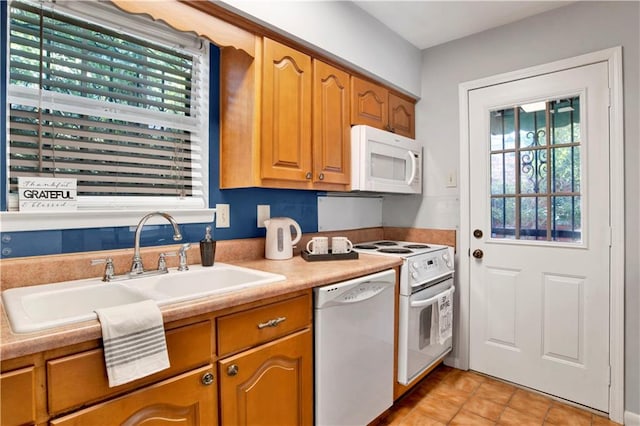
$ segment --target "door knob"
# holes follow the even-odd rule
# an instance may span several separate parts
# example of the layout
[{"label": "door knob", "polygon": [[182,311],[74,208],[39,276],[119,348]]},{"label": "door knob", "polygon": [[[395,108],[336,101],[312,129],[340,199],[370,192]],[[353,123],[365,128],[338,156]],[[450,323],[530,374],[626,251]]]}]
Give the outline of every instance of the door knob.
[{"label": "door knob", "polygon": [[478,239],[481,238],[482,238],[483,234],[482,230],[478,229],[475,229],[473,232],[473,236]]},{"label": "door knob", "polygon": [[482,259],[484,254],[483,255],[483,251],[479,249],[477,249],[473,251],[472,256],[477,259]]}]

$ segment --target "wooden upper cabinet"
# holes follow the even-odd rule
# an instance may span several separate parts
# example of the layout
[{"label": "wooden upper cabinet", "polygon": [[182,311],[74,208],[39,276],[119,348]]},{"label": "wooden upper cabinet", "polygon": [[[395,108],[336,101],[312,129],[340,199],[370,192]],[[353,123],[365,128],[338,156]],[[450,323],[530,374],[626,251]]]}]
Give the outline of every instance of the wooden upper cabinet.
[{"label": "wooden upper cabinet", "polygon": [[351,114],[351,124],[355,125],[362,124],[393,132],[411,138],[415,138],[415,103],[405,98],[401,97],[374,83],[354,76],[351,80],[352,99]]},{"label": "wooden upper cabinet", "polygon": [[389,93],[389,127],[392,132],[411,138],[415,138],[415,104],[392,93]]},{"label": "wooden upper cabinet", "polygon": [[314,182],[320,182],[350,185],[350,118],[350,97],[349,74],[319,60],[313,60],[313,69],[313,178]]},{"label": "wooden upper cabinet", "polygon": [[355,77],[351,77],[351,81],[352,103],[351,124],[363,124],[382,129],[386,129],[388,124],[388,113],[389,109],[388,100],[388,90],[369,81]]},{"label": "wooden upper cabinet", "polygon": [[261,157],[261,171],[263,179],[279,179],[300,181],[311,178],[312,165],[311,160],[311,117],[312,75],[311,58],[307,55],[265,37],[263,56],[262,136]]}]

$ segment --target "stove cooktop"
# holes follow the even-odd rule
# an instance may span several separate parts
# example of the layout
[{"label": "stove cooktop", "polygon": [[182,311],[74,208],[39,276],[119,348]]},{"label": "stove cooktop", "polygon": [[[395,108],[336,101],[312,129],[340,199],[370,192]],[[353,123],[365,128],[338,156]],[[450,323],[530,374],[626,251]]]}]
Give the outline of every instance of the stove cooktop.
[{"label": "stove cooktop", "polygon": [[362,253],[386,255],[405,257],[428,253],[446,248],[446,246],[404,241],[381,240],[379,241],[366,242],[354,244],[353,249],[358,252]]}]

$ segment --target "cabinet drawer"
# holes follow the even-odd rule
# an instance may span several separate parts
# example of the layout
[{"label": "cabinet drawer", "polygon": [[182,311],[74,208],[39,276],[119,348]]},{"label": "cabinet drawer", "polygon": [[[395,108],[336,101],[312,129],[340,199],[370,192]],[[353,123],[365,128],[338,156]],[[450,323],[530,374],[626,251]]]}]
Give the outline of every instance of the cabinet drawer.
[{"label": "cabinet drawer", "polygon": [[96,349],[48,361],[47,366],[48,392],[49,412],[53,414],[135,388],[148,383],[184,372],[210,363],[213,355],[212,346],[212,325],[210,321],[205,321],[199,323],[182,327],[167,331],[166,338],[170,364],[170,368],[141,379],[113,388],[109,387],[104,358],[103,349]]},{"label": "cabinet drawer", "polygon": [[220,317],[217,321],[217,331],[218,353],[221,356],[244,349],[272,340],[308,326],[311,322],[311,298],[309,293],[291,299]]},{"label": "cabinet drawer", "polygon": [[36,418],[35,375],[35,367],[29,367],[4,373],[0,375],[0,424],[8,426],[13,425],[30,424],[35,423]]},{"label": "cabinet drawer", "polygon": [[201,381],[204,375],[213,373],[213,365],[207,366],[161,382],[124,396],[73,413],[51,421],[50,426],[115,425],[163,424],[198,425],[216,426],[217,422],[217,410],[215,385],[206,385]]}]

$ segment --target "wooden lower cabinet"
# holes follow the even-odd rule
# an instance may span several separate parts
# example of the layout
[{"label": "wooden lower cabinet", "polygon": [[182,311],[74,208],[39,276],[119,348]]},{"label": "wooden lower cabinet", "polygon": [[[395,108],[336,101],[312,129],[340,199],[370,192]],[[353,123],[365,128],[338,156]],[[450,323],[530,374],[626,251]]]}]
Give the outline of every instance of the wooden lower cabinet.
[{"label": "wooden lower cabinet", "polygon": [[33,424],[36,420],[36,397],[35,368],[31,366],[25,368],[0,374],[0,425],[12,425]]},{"label": "wooden lower cabinet", "polygon": [[205,375],[213,373],[213,367],[210,365],[144,388],[121,397],[80,410],[68,415],[50,421],[51,425],[69,426],[74,425],[155,425],[217,425],[216,381],[206,384]]},{"label": "wooden lower cabinet", "polygon": [[220,408],[222,425],[277,425],[281,426],[294,425],[313,425],[313,399],[312,332],[309,327],[303,330],[219,361]]}]

